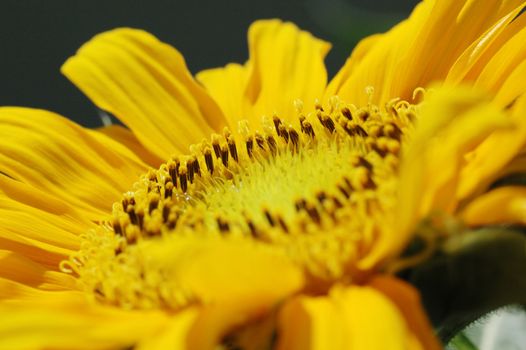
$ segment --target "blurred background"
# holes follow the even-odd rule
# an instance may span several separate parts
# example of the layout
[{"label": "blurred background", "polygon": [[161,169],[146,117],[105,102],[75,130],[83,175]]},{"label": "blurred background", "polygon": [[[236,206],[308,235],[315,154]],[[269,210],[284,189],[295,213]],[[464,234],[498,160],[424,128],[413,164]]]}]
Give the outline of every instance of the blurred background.
[{"label": "blurred background", "polygon": [[83,125],[91,127],[100,126],[100,121],[96,109],[81,93],[60,74],[59,69],[64,60],[73,54],[80,45],[96,34],[115,27],[126,26],[144,29],[176,47],[182,52],[191,71],[195,73],[202,69],[221,66],[229,62],[244,62],[247,58],[246,32],[250,23],[257,19],[275,17],[291,21],[317,36],[333,43],[333,49],[327,59],[330,75],[335,74],[359,39],[372,33],[383,32],[408,15],[418,0],[303,0],[272,0],[258,1],[236,0],[224,1],[138,0],[0,0],[0,105],[15,105],[48,109],[59,113]]}]

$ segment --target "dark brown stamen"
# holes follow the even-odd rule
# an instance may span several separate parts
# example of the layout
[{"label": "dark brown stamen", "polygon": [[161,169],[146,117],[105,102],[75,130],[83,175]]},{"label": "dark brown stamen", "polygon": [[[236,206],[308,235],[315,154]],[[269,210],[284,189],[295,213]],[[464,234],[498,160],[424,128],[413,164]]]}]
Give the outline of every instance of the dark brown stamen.
[{"label": "dark brown stamen", "polygon": [[267,142],[269,146],[269,148],[272,154],[275,155],[277,152],[277,145],[276,141],[273,136],[269,135],[267,137]]},{"label": "dark brown stamen", "polygon": [[350,120],[354,119],[352,117],[351,110],[350,112],[349,108],[345,107],[343,109],[342,107],[341,113],[343,116],[349,120]]},{"label": "dark brown stamen", "polygon": [[112,218],[112,226],[115,233],[116,234],[122,236],[123,232],[121,225],[118,219],[114,218],[113,220]]},{"label": "dark brown stamen", "polygon": [[194,173],[198,175],[199,176],[201,176],[201,171],[199,161],[197,158],[198,157],[193,156],[193,167]]},{"label": "dark brown stamen", "polygon": [[373,165],[363,157],[361,156],[356,156],[351,160],[351,164],[357,167],[361,166],[365,167],[368,171],[371,171],[373,169]]},{"label": "dark brown stamen", "polygon": [[278,214],[277,219],[279,224],[283,231],[285,231],[287,234],[289,231],[288,226],[286,224],[283,218],[279,215]]},{"label": "dark brown stamen", "polygon": [[289,138],[289,134],[284,125],[280,125],[279,127],[279,131],[278,135],[282,137],[285,141],[285,143],[288,143]]},{"label": "dark brown stamen", "polygon": [[168,217],[167,225],[168,229],[173,230],[176,226],[177,222],[179,218],[179,216],[175,213],[170,213]]},{"label": "dark brown stamen", "polygon": [[386,125],[383,128],[384,133],[387,137],[400,141],[402,135],[402,131],[401,130],[394,122],[391,122]]},{"label": "dark brown stamen", "polygon": [[192,183],[193,183],[194,177],[194,159],[189,159],[187,162],[186,166],[188,171],[187,177],[189,182]]},{"label": "dark brown stamen", "polygon": [[320,191],[316,196],[317,200],[321,203],[323,203],[328,197],[326,193],[322,191]]},{"label": "dark brown stamen", "polygon": [[370,116],[369,112],[367,110],[362,109],[357,111],[357,117],[360,121],[364,122],[368,120]]},{"label": "dark brown stamen", "polygon": [[168,219],[170,212],[170,208],[171,210],[170,206],[166,205],[163,208],[162,214],[163,216],[163,220],[165,223]]},{"label": "dark brown stamen", "polygon": [[129,217],[132,224],[137,225],[138,223],[138,218],[135,212],[135,209],[134,205],[129,205],[127,209],[127,212]]},{"label": "dark brown stamen", "polygon": [[[167,182],[165,186],[165,193],[164,195],[165,199],[170,198],[171,198],[173,192],[174,186],[172,182],[170,181],[171,182]],[[150,207],[152,203],[150,201]],[[151,210],[150,211],[151,213]]]},{"label": "dark brown stamen", "polygon": [[264,144],[265,146],[265,142],[264,138],[260,134],[256,132],[255,134],[255,138],[256,142],[260,149],[265,149]]},{"label": "dark brown stamen", "polygon": [[229,231],[229,223],[221,218],[222,217],[218,217],[217,216],[216,221],[218,225],[219,230],[224,233]]},{"label": "dark brown stamen", "polygon": [[238,156],[236,144],[233,138],[229,136],[228,141],[228,146],[230,153],[230,154],[235,161],[237,162],[239,161]]},{"label": "dark brown stamen", "polygon": [[221,154],[221,148],[219,142],[219,141],[217,138],[212,140],[212,144],[216,158],[220,158]]},{"label": "dark brown stamen", "polygon": [[185,166],[181,166],[179,170],[179,181],[181,186],[181,190],[184,192],[186,192],[188,188],[187,179],[187,167]]},{"label": "dark brown stamen", "polygon": [[174,185],[175,186],[177,186],[178,170],[179,172],[180,161],[177,159],[175,162],[171,161],[168,164],[168,171]]},{"label": "dark brown stamen", "polygon": [[343,186],[339,184],[337,186],[338,189],[347,199],[350,198],[350,191]]},{"label": "dark brown stamen", "polygon": [[246,140],[246,147],[247,153],[250,158],[252,157],[253,147],[253,138],[251,137]]},{"label": "dark brown stamen", "polygon": [[[158,207],[160,198],[158,196],[154,195],[150,198],[149,204],[149,208],[148,210],[151,215],[152,211]],[[173,187],[173,182],[172,185]]]},{"label": "dark brown stamen", "polygon": [[259,234],[257,230],[256,227],[253,222],[249,219],[246,219],[247,226],[249,227],[252,237],[256,238],[260,235]]},{"label": "dark brown stamen", "polygon": [[364,137],[368,136],[368,134],[361,126],[356,124],[353,128],[354,130],[354,134],[357,135]]},{"label": "dark brown stamen", "polygon": [[303,132],[311,137],[315,137],[315,133],[313,128],[309,121],[305,121],[302,125],[302,130]]},{"label": "dark brown stamen", "polygon": [[138,208],[136,211],[137,220],[137,224],[142,230],[144,223],[144,219],[145,213],[143,209],[142,208]]},{"label": "dark brown stamen", "polygon": [[288,132],[289,132],[290,139],[294,147],[294,151],[298,151],[299,147],[299,135],[295,129],[291,128],[290,128]]},{"label": "dark brown stamen", "polygon": [[277,135],[278,134],[279,136],[280,132],[279,128],[282,122],[281,121],[279,117],[275,116],[273,116],[273,121]]},{"label": "dark brown stamen", "polygon": [[211,151],[208,147],[204,152],[204,156],[206,165],[209,172],[211,174],[213,173],[214,169],[213,157],[212,156]]},{"label": "dark brown stamen", "polygon": [[313,221],[318,224],[321,222],[321,217],[318,211],[315,206],[309,203],[308,202],[305,209]]},{"label": "dark brown stamen", "polygon": [[305,199],[300,199],[295,202],[295,209],[298,211],[300,211],[306,208],[307,203]]},{"label": "dark brown stamen", "polygon": [[269,211],[270,210],[264,209],[264,214],[268,222],[271,226],[275,226],[275,222],[272,216]]},{"label": "dark brown stamen", "polygon": [[221,153],[221,158],[222,162],[225,167],[228,167],[228,160],[229,156],[228,147],[226,144],[223,144],[221,147],[220,151]]}]

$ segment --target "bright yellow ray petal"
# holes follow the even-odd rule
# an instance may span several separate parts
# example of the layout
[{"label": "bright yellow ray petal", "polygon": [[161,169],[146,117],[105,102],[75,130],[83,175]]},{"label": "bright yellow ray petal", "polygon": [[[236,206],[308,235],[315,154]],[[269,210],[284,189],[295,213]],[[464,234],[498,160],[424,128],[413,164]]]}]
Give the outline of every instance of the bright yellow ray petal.
[{"label": "bright yellow ray petal", "polygon": [[40,264],[49,269],[57,269],[59,263],[79,248],[81,234],[95,225],[84,217],[73,208],[57,198],[28,185],[9,178],[5,176],[0,176],[0,248],[16,252]]},{"label": "bright yellow ray petal", "polygon": [[220,106],[231,130],[237,130],[238,126],[238,121],[249,117],[250,111],[248,106],[249,102],[245,94],[246,93],[249,70],[246,66],[231,63],[223,68],[210,69],[199,72],[196,77],[205,87],[209,93]]},{"label": "bright yellow ray petal", "polygon": [[[39,208],[31,206],[12,198],[7,197],[12,193],[1,191],[0,200],[0,232],[9,232],[13,235],[19,235],[28,239],[37,240],[43,243],[47,243],[66,250],[73,249],[78,249],[79,240],[78,236],[86,230],[93,227],[91,223],[69,217],[67,211],[57,215]],[[7,179],[0,179],[0,184],[8,186],[11,188],[15,187],[24,188],[23,184],[17,183],[13,180]],[[30,190],[29,186],[25,186],[26,191]],[[23,201],[24,197],[19,199]]]},{"label": "bright yellow ray petal", "polygon": [[175,153],[187,150],[189,145],[201,141],[203,137],[208,137],[212,130],[220,130],[226,123],[218,106],[194,80],[188,70],[181,54],[169,45],[163,43],[144,31],[123,28],[100,34],[80,48],[76,55],[70,58],[62,67],[62,72],[85,93],[100,108],[113,114],[128,126],[146,148],[161,158],[166,159]]},{"label": "bright yellow ray petal", "polygon": [[46,269],[40,265],[15,253],[4,250],[0,250],[0,277],[12,280],[29,286],[37,287],[42,281],[43,276],[46,271]]},{"label": "bright yellow ray petal", "polygon": [[155,350],[178,349],[190,349],[188,342],[189,332],[199,313],[199,310],[194,308],[190,308],[177,313],[174,317],[171,317],[164,327],[150,337],[142,339],[138,345],[133,349],[140,350]]},{"label": "bright yellow ray petal", "polygon": [[506,164],[512,160],[522,150],[526,143],[526,121],[523,119],[526,112],[526,96],[519,99],[515,104],[511,112],[510,121],[514,123],[514,128],[497,130],[491,135],[469,155],[467,163],[462,170],[460,184],[456,196],[459,200],[463,200],[485,188],[493,181]]},{"label": "bright yellow ray petal", "polygon": [[[481,73],[486,67],[488,63],[499,51],[503,49],[512,38],[520,33],[526,23],[526,16],[521,15],[502,28],[497,25],[502,21],[496,22],[498,29],[495,34],[489,31],[485,34],[490,36],[488,42],[483,41],[480,49],[476,47],[477,40],[471,48],[474,52],[474,56],[470,57],[469,54],[472,50],[467,50],[455,64],[455,66],[450,71],[446,80],[447,83],[458,83],[462,81],[475,82],[479,77]],[[505,24],[507,21],[507,16],[503,17]],[[464,71],[461,67],[468,68],[468,71]],[[462,66],[462,63],[467,63],[467,66]],[[478,39],[484,39],[484,34],[483,36]]]},{"label": "bright yellow ray petal", "polygon": [[495,101],[500,104],[504,106],[508,106],[514,103],[518,97],[525,95],[526,90],[524,86],[524,82],[523,78],[526,74],[526,59],[519,64],[515,67],[511,68],[513,69],[509,75],[501,85],[496,85],[492,87],[498,90],[495,97]]},{"label": "bright yellow ray petal", "polygon": [[364,87],[371,86],[375,87],[374,102],[385,102],[396,97],[409,100],[414,89],[421,86],[426,87],[435,80],[445,80],[453,66],[455,70],[451,79],[458,80],[469,66],[501,32],[519,10],[524,1],[512,1],[494,0],[482,2],[449,0],[443,1],[430,1],[421,2],[415,9],[409,19],[401,23],[375,41],[374,45],[353,69],[345,83],[337,82],[341,86],[336,92],[343,98],[362,105],[368,102],[368,97],[363,91]]},{"label": "bright yellow ray petal", "polygon": [[38,282],[34,285],[21,283],[8,277],[8,276],[4,277],[0,276],[0,304],[8,300],[33,299],[43,298],[51,292],[70,292],[77,289],[77,281],[72,276],[62,273],[54,271],[46,271]]},{"label": "bright yellow ray petal", "polygon": [[42,243],[38,241],[30,240],[24,237],[16,236],[8,232],[2,232],[0,235],[0,248],[19,253],[24,256],[40,264],[48,269],[57,269],[60,263],[68,254],[73,252],[48,244]]},{"label": "bright yellow ray petal", "polygon": [[[523,44],[526,39],[526,28],[523,27],[515,33],[489,61],[480,74],[475,83],[475,86],[480,87],[492,92],[496,95],[496,99],[501,105],[506,106],[515,100],[516,98],[524,93],[526,89],[522,81],[515,78],[515,84],[511,83],[510,78],[520,72],[518,76],[523,77],[526,58],[526,49]],[[521,18],[520,21],[525,23],[526,19]]]},{"label": "bright yellow ray petal", "polygon": [[386,232],[379,237],[373,248],[360,263],[361,268],[369,268],[388,256],[399,252],[411,236],[411,233],[418,221],[435,211],[453,212],[457,204],[456,194],[459,184],[461,171],[467,153],[475,148],[495,130],[512,126],[511,122],[500,108],[489,101],[486,95],[467,87],[445,87],[435,90],[424,106],[410,142],[404,152],[401,164],[398,189],[398,205],[396,211],[392,213],[391,222],[387,226],[393,228],[390,232]]},{"label": "bright yellow ray petal", "polygon": [[296,116],[293,100],[300,99],[305,103],[312,104],[315,99],[322,97],[326,85],[327,75],[324,63],[324,58],[330,48],[330,44],[314,37],[309,33],[299,30],[294,24],[277,20],[261,20],[253,23],[249,29],[248,37],[250,58],[249,60],[250,74],[248,79],[247,96],[253,107],[250,120],[259,124],[259,118],[263,115],[270,116],[274,113],[286,120]]},{"label": "bright yellow ray petal", "polygon": [[11,211],[0,210],[1,219],[0,220],[0,248],[2,248],[17,252],[41,264],[49,269],[58,269],[59,263],[77,250],[80,243],[80,238],[66,231],[61,230],[48,221],[43,220],[33,216],[22,213],[17,215]]},{"label": "bright yellow ray petal", "polygon": [[[385,102],[395,97],[408,98],[412,96],[404,91],[396,91],[394,74],[398,74],[398,80],[403,76],[404,83],[414,75],[419,76],[418,71],[424,69],[419,64],[407,66],[409,58],[408,54],[419,54],[411,51],[411,46],[415,40],[410,33],[418,33],[432,12],[433,1],[429,1],[418,4],[408,20],[402,22],[383,35],[377,36],[363,56],[358,63],[347,62],[343,69],[347,69],[348,66],[353,67],[353,71],[345,74],[349,77],[344,81],[330,82],[329,89],[342,98],[358,105],[366,105],[370,100],[364,89],[369,86],[375,87],[374,102]],[[407,82],[413,89],[418,86]],[[338,90],[334,88],[334,84],[339,86]],[[406,71],[411,68],[411,75]]]},{"label": "bright yellow ray petal", "polygon": [[[400,194],[400,200],[406,207],[400,209],[405,212],[409,208],[417,208],[416,213],[419,217],[433,210],[440,210],[451,211],[455,204],[455,191],[459,175],[460,166],[464,164],[466,154],[472,150],[492,132],[499,128],[510,128],[512,124],[503,111],[488,101],[485,95],[466,87],[464,88],[444,88],[436,91],[423,108],[422,114],[411,141],[402,160]],[[417,186],[422,183],[422,187]],[[414,194],[406,197],[410,193]]]},{"label": "bright yellow ray petal", "polygon": [[9,107],[0,108],[0,171],[15,179],[47,192],[65,201],[79,210],[85,211],[88,218],[96,219],[110,211],[112,203],[120,197],[142,173],[146,172],[146,166],[130,151],[120,144],[101,134],[87,131],[66,119],[47,111]]},{"label": "bright yellow ray petal", "polygon": [[[499,20],[492,26],[479,38],[471,44],[457,60],[450,70],[445,80],[446,84],[457,84],[463,81],[479,81],[484,78],[480,77],[481,71],[491,69],[492,72],[497,68],[503,71],[511,67],[500,67],[494,64],[490,69],[491,64],[487,64],[495,60],[494,56],[501,52],[511,45],[514,49],[514,55],[522,49],[512,42],[520,41],[521,32],[524,25],[525,20],[524,16],[516,17],[522,8],[522,5],[515,9]],[[486,84],[481,81],[476,85],[495,92],[499,89],[491,88],[490,84]],[[513,62],[513,59],[508,60]]]},{"label": "bright yellow ray petal", "polygon": [[[156,264],[169,266],[171,275],[167,279],[179,282],[194,295],[204,302],[211,302],[233,300],[251,294],[253,299],[275,299],[298,289],[303,285],[303,276],[299,269],[285,257],[283,253],[278,250],[266,247],[251,241],[235,240],[228,241],[211,239],[206,241],[198,238],[181,238],[168,239],[161,245],[155,242],[147,242],[140,248],[147,251],[151,264]],[[280,275],[276,276],[274,271],[280,271]],[[281,283],[275,282],[277,277]]]},{"label": "bright yellow ray petal", "polygon": [[70,275],[54,271],[49,271],[43,266],[15,252],[4,250],[0,250],[0,278],[4,281],[0,286],[0,299],[17,297],[17,292],[23,288],[15,285],[18,284],[34,288],[45,290],[70,290],[75,284],[74,278]]},{"label": "bright yellow ray petal", "polygon": [[401,311],[397,306],[384,295],[374,288],[366,286],[352,286],[347,288],[337,287],[332,290],[329,296],[314,297],[300,296],[289,302],[283,308],[280,315],[278,350],[341,349],[380,349],[384,350],[397,349],[424,349],[415,335],[411,333]]},{"label": "bright yellow ray petal", "polygon": [[397,306],[399,311],[403,314],[407,324],[411,331],[418,339],[424,350],[442,349],[432,330],[432,326],[428,319],[422,306],[418,292],[414,287],[400,280],[390,276],[377,276],[370,281],[369,285],[381,292],[386,296]]},{"label": "bright yellow ray petal", "polygon": [[375,45],[383,36],[379,34],[375,34],[365,38],[360,41],[353,50],[350,57],[346,61],[345,63],[340,69],[336,75],[330,82],[325,92],[325,100],[333,96],[338,94],[343,85],[351,76],[355,70],[356,67],[366,55]]},{"label": "bright yellow ray petal", "polygon": [[526,191],[525,187],[509,186],[498,188],[480,196],[475,199],[465,208],[461,214],[462,219],[467,225],[474,226],[478,226],[504,224],[526,224]]},{"label": "bright yellow ray petal", "polygon": [[43,292],[34,294],[28,298],[0,302],[0,312],[2,316],[0,323],[0,349],[107,349],[126,348],[134,345],[143,339],[147,339],[155,335],[168,321],[168,317],[160,311],[129,311],[95,304],[87,300],[82,293],[74,292]]},{"label": "bright yellow ray petal", "polygon": [[110,126],[103,127],[96,130],[96,132],[99,132],[109,137],[125,146],[144,162],[150,166],[156,168],[158,168],[165,159],[160,158],[146,149],[139,141],[135,135],[128,129],[122,126],[118,125],[108,125]]},{"label": "bright yellow ray petal", "polygon": [[249,241],[202,240],[190,239],[178,239],[161,245],[157,244],[145,245],[151,264],[160,264],[167,273],[166,280],[175,284],[180,290],[189,292],[192,297],[204,303],[204,308],[192,330],[191,341],[196,349],[208,349],[219,342],[222,336],[236,327],[265,314],[280,301],[300,289],[304,284],[302,272],[278,251]]}]

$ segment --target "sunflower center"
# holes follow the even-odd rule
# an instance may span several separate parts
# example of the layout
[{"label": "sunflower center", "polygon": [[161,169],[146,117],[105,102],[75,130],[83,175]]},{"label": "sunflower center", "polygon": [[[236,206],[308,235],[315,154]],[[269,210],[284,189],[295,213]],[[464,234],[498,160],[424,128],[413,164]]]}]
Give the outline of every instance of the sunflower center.
[{"label": "sunflower center", "polygon": [[303,269],[310,279],[327,282],[352,279],[354,262],[369,249],[382,229],[384,216],[395,204],[398,155],[405,130],[410,124],[415,112],[414,106],[395,100],[380,108],[374,105],[358,108],[333,98],[326,110],[318,104],[305,112],[301,102],[296,103],[298,114],[296,120],[291,122],[277,116],[262,119],[263,130],[252,132],[245,121],[240,122],[236,133],[227,129],[190,148],[191,154],[171,158],[157,170],[153,170],[144,175],[113,209],[113,216],[97,230],[86,234],[84,247],[68,261],[63,263],[63,268],[76,271],[83,285],[102,300],[127,306],[145,308],[164,306],[177,309],[192,300],[189,292],[162,281],[170,266],[147,267],[152,245],[169,246],[178,239],[191,236],[204,241],[216,239],[250,240],[282,251]]}]

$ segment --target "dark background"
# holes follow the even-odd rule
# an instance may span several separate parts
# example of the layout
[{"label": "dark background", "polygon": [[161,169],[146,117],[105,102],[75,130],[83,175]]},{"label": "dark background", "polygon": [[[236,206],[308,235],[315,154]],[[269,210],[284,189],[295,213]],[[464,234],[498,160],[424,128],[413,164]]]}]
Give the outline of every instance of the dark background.
[{"label": "dark background", "polygon": [[0,105],[15,105],[48,109],[66,116],[86,126],[95,127],[101,123],[95,108],[81,93],[60,74],[59,68],[66,58],[72,55],[80,45],[97,33],[120,26],[128,26],[144,29],[178,48],[183,54],[191,71],[195,73],[202,69],[221,66],[229,62],[244,62],[247,58],[246,32],[250,23],[256,19],[276,17],[291,21],[318,36],[333,43],[333,49],[327,59],[330,75],[334,74],[343,63],[357,41],[368,34],[384,31],[407,16],[418,0],[368,0],[281,0],[252,1],[246,0],[224,1],[204,1],[154,0],[150,1],[112,0],[0,0]]}]

